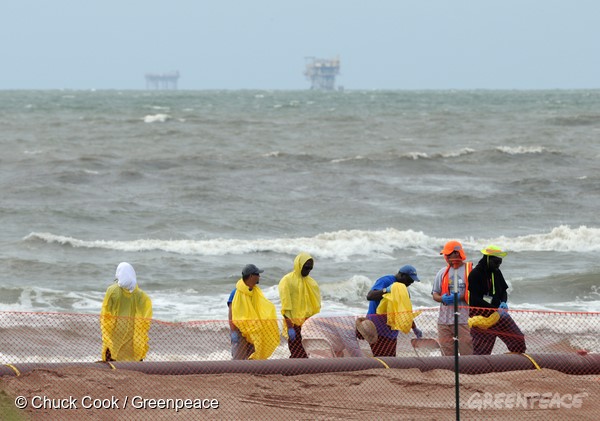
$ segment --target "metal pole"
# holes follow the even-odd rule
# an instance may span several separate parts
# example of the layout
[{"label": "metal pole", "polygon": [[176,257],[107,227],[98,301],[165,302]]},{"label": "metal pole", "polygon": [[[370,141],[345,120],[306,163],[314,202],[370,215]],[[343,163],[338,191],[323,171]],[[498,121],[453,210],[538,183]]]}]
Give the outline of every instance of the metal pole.
[{"label": "metal pole", "polygon": [[459,294],[457,272],[458,272],[457,268],[454,268],[454,280],[453,284],[454,304],[454,330],[455,334],[454,341],[454,356],[455,386],[455,398],[456,420],[459,421],[460,419],[460,409],[459,386],[459,357],[458,353],[459,349],[459,343],[458,339],[459,335],[459,319],[458,302]]}]

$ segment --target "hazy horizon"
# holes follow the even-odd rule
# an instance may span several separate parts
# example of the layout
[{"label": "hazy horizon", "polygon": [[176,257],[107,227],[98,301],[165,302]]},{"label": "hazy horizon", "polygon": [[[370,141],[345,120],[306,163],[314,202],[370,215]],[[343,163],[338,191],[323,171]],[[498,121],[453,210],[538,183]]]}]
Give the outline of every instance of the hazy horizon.
[{"label": "hazy horizon", "polygon": [[3,65],[0,69],[0,90],[58,89],[75,90],[146,90],[145,74],[179,71],[178,90],[306,90],[311,84],[304,76],[305,57],[331,58],[339,56],[342,68],[335,84],[349,90],[504,90],[599,89],[600,59],[597,53],[599,2],[584,0],[571,3],[557,0],[506,1],[492,4],[471,0],[413,2],[401,0],[376,0],[368,4],[354,0],[307,1],[291,4],[273,0],[257,0],[251,3],[227,0],[205,6],[198,0],[176,0],[168,4],[154,0],[119,2],[115,0],[80,2],[65,0],[44,3],[33,0],[14,0],[5,5],[0,33],[6,39]]}]

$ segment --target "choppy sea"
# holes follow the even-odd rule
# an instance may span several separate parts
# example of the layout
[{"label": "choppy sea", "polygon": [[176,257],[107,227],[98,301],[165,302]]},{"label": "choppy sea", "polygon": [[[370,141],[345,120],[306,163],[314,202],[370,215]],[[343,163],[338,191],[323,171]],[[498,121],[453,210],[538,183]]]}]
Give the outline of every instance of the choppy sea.
[{"label": "choppy sea", "polygon": [[415,266],[423,282],[410,286],[415,307],[434,307],[430,286],[443,261],[439,253],[446,240],[461,240],[471,261],[480,260],[479,250],[491,242],[509,251],[501,268],[510,286],[509,303],[512,308],[570,311],[600,311],[600,164],[600,91],[357,91],[331,92],[299,91],[0,91],[0,310],[98,314],[106,288],[112,283],[117,263],[127,260],[135,267],[140,285],[154,301],[154,318],[165,321],[226,320],[226,300],[246,262],[265,269],[260,285],[267,296],[278,305],[277,284],[300,251],[310,252],[316,261],[312,275],[322,286],[323,308],[367,312],[366,294],[376,279],[408,263]]}]

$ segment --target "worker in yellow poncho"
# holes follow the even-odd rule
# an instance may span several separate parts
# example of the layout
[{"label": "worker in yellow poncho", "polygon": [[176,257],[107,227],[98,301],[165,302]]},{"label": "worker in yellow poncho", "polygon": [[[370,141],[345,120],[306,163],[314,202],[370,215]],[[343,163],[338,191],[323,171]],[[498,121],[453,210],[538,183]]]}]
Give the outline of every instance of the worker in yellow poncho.
[{"label": "worker in yellow poncho", "polygon": [[294,270],[283,277],[278,286],[281,303],[281,312],[284,317],[285,325],[283,333],[288,339],[288,347],[290,351],[290,358],[309,358],[302,344],[301,327],[305,320],[321,311],[321,297],[319,287],[317,283],[309,274],[314,266],[314,261],[310,254],[303,252],[296,256],[294,263]]},{"label": "worker in yellow poncho", "polygon": [[146,293],[139,288],[134,268],[128,262],[123,262],[118,265],[116,272],[116,283],[108,287],[102,306],[100,317],[100,323],[103,344],[102,353],[102,361],[140,361],[145,358],[148,350],[149,332],[152,315],[152,302]]},{"label": "worker in yellow poncho", "polygon": [[405,334],[409,333],[411,329],[416,328],[414,320],[422,311],[412,312],[412,305],[406,285],[397,282],[391,285],[390,293],[384,295],[377,309],[377,314],[387,314],[387,324],[391,330],[396,330]]},{"label": "worker in yellow poncho", "polygon": [[228,301],[229,311],[229,323],[231,331],[232,355],[233,359],[240,359],[263,360],[269,358],[280,343],[280,338],[275,305],[268,300],[257,285],[260,279],[260,274],[264,271],[252,264],[247,264],[242,271],[242,278],[238,280],[235,288],[232,292]]}]

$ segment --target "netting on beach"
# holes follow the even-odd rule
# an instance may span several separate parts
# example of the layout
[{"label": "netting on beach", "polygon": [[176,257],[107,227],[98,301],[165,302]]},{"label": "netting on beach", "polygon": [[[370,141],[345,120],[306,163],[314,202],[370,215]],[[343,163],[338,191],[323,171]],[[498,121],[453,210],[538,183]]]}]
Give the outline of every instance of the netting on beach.
[{"label": "netting on beach", "polygon": [[[430,417],[448,419],[455,416],[457,390],[461,412],[466,418],[497,419],[514,417],[515,410],[523,420],[533,415],[553,419],[591,416],[592,402],[597,400],[600,387],[600,313],[524,311],[512,310],[489,327],[471,327],[473,354],[468,352],[458,358],[459,377],[455,373],[457,361],[453,355],[443,355],[443,351],[454,347],[455,338],[441,335],[437,308],[422,309],[414,321],[424,336],[418,340],[413,331],[398,334],[395,345],[393,338],[384,338],[385,343],[394,345],[393,355],[381,354],[372,331],[357,329],[357,317],[330,317],[305,323],[300,334],[308,359],[291,359],[287,338],[273,330],[273,324],[250,320],[246,327],[256,333],[266,329],[280,342],[267,360],[246,360],[262,344],[256,335],[248,335],[239,342],[232,343],[229,321],[225,320],[178,322],[150,321],[148,351],[143,361],[102,361],[102,335],[99,315],[48,313],[0,312],[0,357],[3,388],[13,394],[44,372],[78,370],[75,391],[56,388],[45,380],[26,396],[30,416],[58,414],[32,402],[33,398],[66,399],[65,393],[80,403],[83,398],[107,399],[107,392],[117,393],[114,385],[102,391],[92,388],[84,373],[93,373],[92,378],[122,384],[123,378],[136,379],[137,398],[179,400],[177,405],[194,405],[194,396],[210,396],[219,401],[219,408],[180,408],[176,414],[185,418],[242,418],[249,419],[288,418],[292,419],[349,418],[368,413],[401,418],[400,413],[424,407]],[[117,413],[120,419],[138,419],[147,407]],[[237,380],[226,380],[227,375],[243,379],[255,389],[245,391]],[[527,384],[527,380],[549,372],[535,386]],[[316,410],[315,417],[307,416],[299,406]],[[88,414],[86,406],[78,405],[78,414]],[[577,387],[569,386],[567,379],[577,378]],[[156,385],[177,384],[166,390]],[[278,382],[294,393],[275,387]],[[245,352],[239,352],[240,346],[251,347]],[[380,402],[387,402],[383,411]]]},{"label": "netting on beach", "polygon": [[[9,312],[0,312],[0,330],[1,334],[0,363],[5,364],[28,363],[59,363],[92,362],[101,360],[102,338],[98,315],[81,314]],[[592,353],[600,352],[600,313],[529,311],[510,310],[511,317],[524,334],[527,353],[575,353],[582,350]],[[144,360],[148,362],[159,361],[223,361],[232,359],[229,322],[226,320],[196,321],[174,323],[152,320],[149,335],[149,350]],[[441,352],[438,346],[415,346],[415,334],[398,334],[396,357],[413,357],[440,356]],[[438,339],[437,308],[419,310],[421,314],[414,320],[425,337],[443,345]],[[322,350],[323,356],[331,356],[327,341],[332,333],[317,327],[312,328],[310,339],[322,337],[323,341],[315,344],[315,358]],[[269,359],[282,359],[290,356],[286,338],[280,336],[280,344]],[[329,321],[339,324],[340,330],[355,326],[354,317],[328,317]],[[497,338],[492,351],[493,355],[510,352],[505,342]],[[358,345],[367,358],[373,355],[367,340],[356,338]],[[491,327],[488,331],[493,332],[498,328]]]}]

